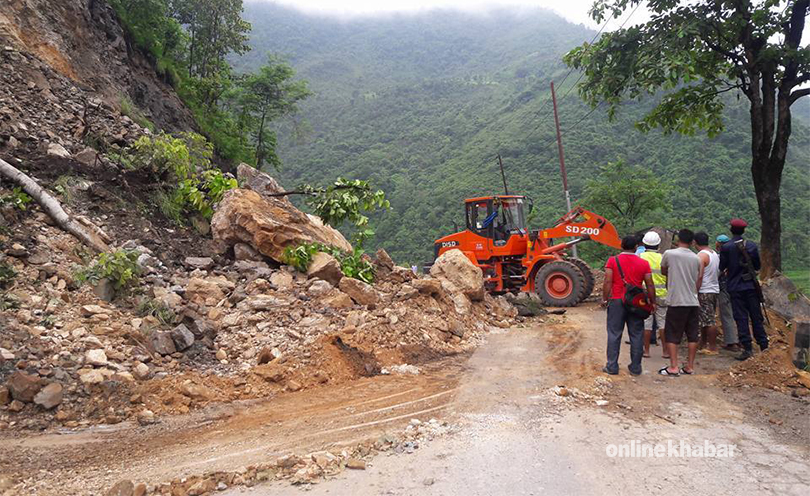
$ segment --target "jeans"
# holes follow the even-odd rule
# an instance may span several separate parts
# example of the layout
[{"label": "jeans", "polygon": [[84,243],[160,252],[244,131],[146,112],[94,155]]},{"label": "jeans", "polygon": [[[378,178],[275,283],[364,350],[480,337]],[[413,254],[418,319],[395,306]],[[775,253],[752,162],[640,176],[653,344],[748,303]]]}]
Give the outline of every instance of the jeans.
[{"label": "jeans", "polygon": [[738,336],[736,324],[734,320],[729,292],[721,290],[718,297],[718,303],[720,319],[724,337],[724,344],[729,345],[738,344]]},{"label": "jeans", "polygon": [[729,292],[733,314],[737,329],[739,342],[745,350],[752,351],[752,341],[751,330],[749,327],[749,317],[750,319],[754,338],[762,350],[768,348],[768,338],[763,324],[764,320],[759,300],[756,291],[749,290]]},{"label": "jeans", "polygon": [[617,299],[611,299],[607,308],[607,359],[606,368],[609,373],[618,373],[619,369],[618,361],[623,331],[626,325],[629,334],[631,351],[631,362],[629,369],[632,373],[640,374],[642,370],[641,365],[643,353],[643,339],[644,319],[627,312],[621,300]]}]

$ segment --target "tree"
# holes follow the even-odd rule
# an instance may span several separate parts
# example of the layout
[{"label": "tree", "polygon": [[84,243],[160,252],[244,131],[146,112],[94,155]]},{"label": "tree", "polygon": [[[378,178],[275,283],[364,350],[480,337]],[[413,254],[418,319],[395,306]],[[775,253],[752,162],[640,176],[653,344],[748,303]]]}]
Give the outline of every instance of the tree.
[{"label": "tree", "polygon": [[311,94],[305,81],[292,81],[295,71],[286,63],[270,56],[268,63],[260,68],[257,73],[246,76],[240,84],[241,88],[237,113],[240,117],[240,122],[250,129],[255,145],[256,166],[260,168],[265,164],[269,164],[276,168],[280,167],[280,160],[275,152],[276,138],[275,132],[268,125],[276,119],[298,112],[297,103]]},{"label": "tree", "polygon": [[585,188],[584,204],[608,217],[622,231],[632,232],[638,229],[641,221],[651,222],[653,218],[652,214],[671,210],[669,195],[670,187],[648,170],[640,167],[628,166],[622,159],[602,167],[598,178],[589,180]]},{"label": "tree", "polygon": [[[578,90],[583,99],[594,107],[606,102],[611,119],[622,101],[661,93],[660,102],[636,124],[643,132],[655,127],[690,135],[701,129],[713,137],[723,129],[724,92],[739,90],[749,100],[751,132],[751,174],[762,224],[761,247],[764,278],[781,269],[781,206],[780,189],[791,130],[791,107],[799,98],[810,94],[810,88],[800,86],[810,81],[810,46],[800,46],[810,0],[649,0],[646,5],[653,17],[644,24],[606,34],[592,45],[587,43],[569,52],[563,59],[568,65],[584,71],[585,80]],[[615,18],[639,4],[641,0],[596,0],[590,14],[600,24],[609,14]]]}]

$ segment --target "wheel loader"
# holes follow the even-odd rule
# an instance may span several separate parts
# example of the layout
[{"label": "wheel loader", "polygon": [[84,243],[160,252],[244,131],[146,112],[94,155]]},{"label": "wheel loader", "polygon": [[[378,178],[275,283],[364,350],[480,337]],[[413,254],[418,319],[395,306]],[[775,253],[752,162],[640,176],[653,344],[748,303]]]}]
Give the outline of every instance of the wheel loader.
[{"label": "wheel loader", "polygon": [[[511,292],[535,292],[545,305],[563,307],[576,305],[589,296],[594,288],[594,275],[583,260],[567,256],[566,249],[589,239],[620,250],[620,239],[614,226],[603,217],[578,206],[560,218],[553,227],[528,233],[525,223],[524,207],[532,208],[528,197],[517,195],[499,195],[465,199],[466,229],[436,240],[434,246],[434,260],[448,250],[459,249],[476,265],[483,270],[486,290],[495,294]],[[574,238],[567,241],[563,238]]]}]

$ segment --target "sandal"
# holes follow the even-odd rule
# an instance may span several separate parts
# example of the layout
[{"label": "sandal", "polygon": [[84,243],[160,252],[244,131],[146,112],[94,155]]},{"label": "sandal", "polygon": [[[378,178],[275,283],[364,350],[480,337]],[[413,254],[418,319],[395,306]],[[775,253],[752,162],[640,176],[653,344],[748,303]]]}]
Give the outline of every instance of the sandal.
[{"label": "sandal", "polygon": [[698,353],[704,355],[711,356],[715,356],[719,355],[719,351],[713,351],[707,348],[705,348],[698,350]]},{"label": "sandal", "polygon": [[688,375],[692,375],[694,372],[694,370],[690,371],[688,371],[684,368],[686,367],[680,367],[679,372],[681,374]]},{"label": "sandal", "polygon": [[679,373],[673,373],[668,370],[668,367],[664,367],[660,369],[659,368],[658,374],[664,376],[677,377],[681,374]]}]

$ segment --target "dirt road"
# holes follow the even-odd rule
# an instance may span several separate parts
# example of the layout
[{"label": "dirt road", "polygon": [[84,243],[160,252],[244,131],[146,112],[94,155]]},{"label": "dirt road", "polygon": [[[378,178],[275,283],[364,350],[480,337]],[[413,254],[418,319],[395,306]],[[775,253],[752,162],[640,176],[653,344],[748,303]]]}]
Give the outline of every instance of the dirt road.
[{"label": "dirt road", "polygon": [[[570,311],[565,324],[493,335],[471,358],[456,397],[445,413],[461,424],[460,432],[424,445],[412,454],[379,455],[365,471],[351,471],[307,489],[308,495],[430,495],[651,494],[772,494],[776,495],[805,494],[810,483],[810,413],[808,403],[765,391],[725,391],[714,385],[715,372],[726,370],[731,363],[730,357],[700,358],[698,377],[663,378],[653,374],[664,362],[659,358],[645,361],[645,374],[635,380],[623,371],[621,376],[606,380],[597,372],[604,362],[604,312],[586,307]],[[697,445],[705,443],[736,445],[735,457],[727,458],[620,458],[607,456],[607,446],[630,443],[665,444],[669,441]],[[249,489],[234,489],[225,495],[293,495],[302,493],[301,489],[283,484],[272,484]],[[595,406],[596,397],[582,401],[557,395],[551,388],[561,385],[591,390],[609,402],[605,407]],[[627,350],[623,350],[623,365],[628,361]]]},{"label": "dirt road", "polygon": [[[310,494],[398,495],[581,494],[739,494],[804,494],[810,482],[810,408],[807,401],[760,389],[724,391],[714,384],[718,373],[725,373],[732,360],[727,357],[700,358],[696,377],[662,378],[653,374],[663,362],[658,358],[645,361],[645,375],[633,379],[625,372],[609,379],[598,371],[604,363],[604,313],[593,307],[580,307],[553,323],[495,333],[471,356],[454,357],[422,369],[421,375],[379,376],[336,387],[325,387],[281,396],[270,401],[223,406],[190,416],[170,418],[155,426],[144,427],[122,424],[108,429],[0,440],[0,473],[11,473],[27,482],[21,494],[103,494],[103,490],[124,477],[152,483],[215,470],[232,470],[291,452],[304,453],[326,448],[333,450],[400,430],[412,419],[441,418],[459,426],[459,432],[422,445],[411,454],[377,456],[365,471],[347,472],[308,488]],[[620,458],[607,456],[608,444],[669,442],[735,444],[737,451],[733,458]],[[218,494],[237,495],[299,494],[301,489],[282,482],[249,488],[235,488]],[[553,388],[562,384],[575,394],[560,397]],[[596,406],[596,400],[606,400],[608,405]]]}]

